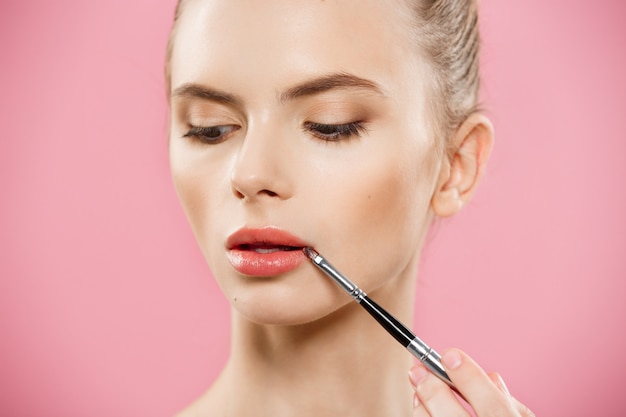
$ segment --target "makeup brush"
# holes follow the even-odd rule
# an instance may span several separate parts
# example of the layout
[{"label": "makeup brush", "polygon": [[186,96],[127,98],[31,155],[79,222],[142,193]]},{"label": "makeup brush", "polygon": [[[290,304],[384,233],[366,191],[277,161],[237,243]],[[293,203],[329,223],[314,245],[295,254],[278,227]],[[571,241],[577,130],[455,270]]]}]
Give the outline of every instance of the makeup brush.
[{"label": "makeup brush", "polygon": [[303,251],[311,261],[368,312],[371,316],[375,318],[381,326],[418,359],[435,375],[443,381],[463,398],[453,384],[445,371],[441,361],[441,356],[421,340],[409,329],[384,309],[367,296],[365,292],[342,274],[321,255],[313,249],[309,247],[304,247]]}]

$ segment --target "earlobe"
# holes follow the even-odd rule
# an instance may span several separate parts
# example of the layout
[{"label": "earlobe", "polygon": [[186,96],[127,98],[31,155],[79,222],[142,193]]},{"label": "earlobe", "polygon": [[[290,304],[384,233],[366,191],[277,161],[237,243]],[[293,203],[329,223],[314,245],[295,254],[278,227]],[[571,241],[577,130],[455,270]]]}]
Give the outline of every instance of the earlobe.
[{"label": "earlobe", "polygon": [[456,132],[452,139],[452,144],[454,151],[450,157],[443,161],[440,171],[437,185],[431,203],[434,212],[437,216],[446,217],[456,214],[464,205],[468,203],[476,188],[482,175],[493,144],[493,126],[487,117],[479,113],[474,113],[465,120]]}]

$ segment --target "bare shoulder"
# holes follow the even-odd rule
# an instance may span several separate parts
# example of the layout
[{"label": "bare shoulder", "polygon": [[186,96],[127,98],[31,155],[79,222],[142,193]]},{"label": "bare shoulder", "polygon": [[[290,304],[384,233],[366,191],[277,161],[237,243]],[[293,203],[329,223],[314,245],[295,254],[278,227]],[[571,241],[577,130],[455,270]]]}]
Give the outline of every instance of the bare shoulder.
[{"label": "bare shoulder", "polygon": [[215,417],[219,416],[223,413],[219,411],[221,408],[210,390],[209,390],[185,408],[175,415],[175,417],[209,417],[207,416]]},{"label": "bare shoulder", "polygon": [[202,412],[202,408],[199,404],[200,400],[197,400],[175,415],[175,417],[201,417],[205,415],[207,415],[206,414]]},{"label": "bare shoulder", "polygon": [[203,396],[195,401],[175,415],[175,417],[209,417],[207,416],[216,417],[222,415],[222,412],[218,411],[219,409],[214,402],[209,401]]}]

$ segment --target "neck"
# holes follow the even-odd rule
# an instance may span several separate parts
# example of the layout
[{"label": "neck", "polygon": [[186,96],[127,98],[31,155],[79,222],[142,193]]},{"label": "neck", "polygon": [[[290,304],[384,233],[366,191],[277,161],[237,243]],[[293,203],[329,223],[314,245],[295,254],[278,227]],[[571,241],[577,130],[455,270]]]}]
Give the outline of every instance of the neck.
[{"label": "neck", "polygon": [[[346,305],[321,320],[296,326],[274,326],[251,323],[233,311],[233,332],[231,357],[222,375],[214,387],[225,398],[231,398],[226,408],[231,409],[231,415],[248,415],[254,409],[254,415],[280,417],[284,415],[316,416],[357,415],[361,416],[410,415],[412,395],[407,379],[407,372],[413,362],[412,357],[360,306],[351,300]],[[372,292],[370,296],[409,327],[412,322],[414,299],[414,277],[407,279],[400,279],[388,286]],[[411,269],[414,276],[416,267]]]}]

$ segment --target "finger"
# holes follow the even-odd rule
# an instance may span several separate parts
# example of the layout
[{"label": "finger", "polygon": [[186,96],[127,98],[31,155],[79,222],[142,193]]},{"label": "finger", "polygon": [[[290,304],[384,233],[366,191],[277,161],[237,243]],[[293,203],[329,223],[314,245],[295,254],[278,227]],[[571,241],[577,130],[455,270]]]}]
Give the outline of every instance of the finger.
[{"label": "finger", "polygon": [[415,392],[417,396],[417,405],[414,412],[418,415],[447,416],[452,417],[466,417],[469,415],[448,385],[432,374],[421,364],[417,364],[411,369],[410,378],[415,388]]},{"label": "finger", "polygon": [[414,397],[413,407],[414,405],[412,417],[416,417],[432,417],[431,416],[428,411],[423,405],[420,401],[417,393],[415,391],[414,396]]},{"label": "finger", "polygon": [[431,417],[428,411],[423,405],[420,400],[416,391],[415,393],[417,379],[419,378],[418,373],[413,368],[409,372],[409,380],[411,384],[414,391],[413,394],[413,412],[412,417]]},{"label": "finger", "polygon": [[515,405],[516,409],[520,412],[521,416],[526,417],[535,417],[535,414],[525,405],[520,402],[514,398]]},{"label": "finger", "polygon": [[488,375],[492,382],[504,393],[508,396],[511,397],[511,395],[504,381],[501,376],[501,375],[496,372],[489,372]]},{"label": "finger", "polygon": [[477,415],[482,417],[499,416],[518,416],[519,414],[514,406],[510,396],[505,393],[470,357],[463,352],[457,349],[451,349],[444,352],[442,356],[442,362],[450,378],[457,388],[463,395],[473,408]]},{"label": "finger", "polygon": [[535,415],[527,406],[523,404],[513,397],[512,398],[512,399],[515,409],[519,412],[522,417],[535,417]]},{"label": "finger", "polygon": [[509,396],[514,408],[519,412],[521,416],[528,417],[534,417],[534,413],[530,409],[515,398],[511,395],[502,377],[496,372],[492,372],[488,374],[488,375],[491,380],[497,385],[499,389]]}]

